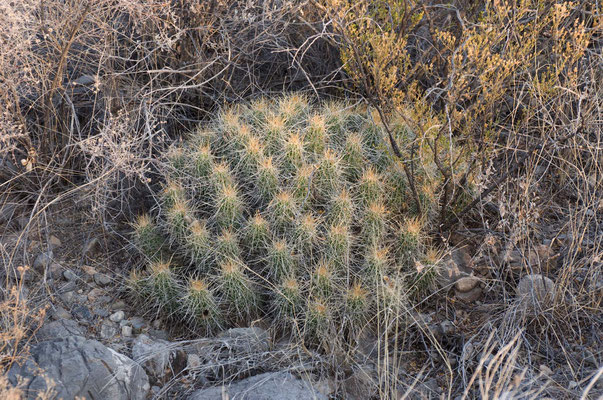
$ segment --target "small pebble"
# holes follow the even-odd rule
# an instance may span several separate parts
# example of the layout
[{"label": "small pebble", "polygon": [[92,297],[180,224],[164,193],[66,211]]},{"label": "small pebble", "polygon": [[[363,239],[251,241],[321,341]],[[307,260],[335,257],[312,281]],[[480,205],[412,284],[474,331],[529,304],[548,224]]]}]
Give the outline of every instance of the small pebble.
[{"label": "small pebble", "polygon": [[102,297],[105,293],[106,292],[102,289],[98,288],[95,288],[91,290],[87,295],[88,300],[92,302],[96,301],[98,298]]},{"label": "small pebble", "polygon": [[43,270],[49,266],[52,262],[53,257],[53,253],[52,251],[48,251],[39,254],[34,261],[33,265],[34,269],[41,270]]},{"label": "small pebble", "polygon": [[97,274],[94,274],[94,282],[100,286],[104,286],[108,285],[111,281],[111,278],[104,274],[100,273],[95,273]]},{"label": "small pebble", "polygon": [[134,331],[138,332],[144,328],[146,324],[144,320],[142,318],[138,317],[134,317],[130,319],[131,324],[134,330]]},{"label": "small pebble", "polygon": [[63,244],[62,243],[60,239],[53,235],[51,235],[49,239],[49,243],[53,248],[59,247]]},{"label": "small pebble", "polygon": [[193,370],[200,367],[201,366],[201,362],[200,357],[196,354],[188,354],[187,357],[187,369],[189,370]]},{"label": "small pebble", "polygon": [[66,319],[70,319],[71,315],[65,308],[58,306],[57,308],[51,311],[51,315],[55,320]]},{"label": "small pebble", "polygon": [[89,322],[90,321],[94,318],[92,314],[88,308],[85,306],[82,305],[78,306],[73,309],[73,313],[76,317],[84,320]]},{"label": "small pebble", "polygon": [[116,327],[112,322],[108,321],[104,321],[101,325],[101,329],[100,334],[101,338],[106,339],[110,339],[114,337],[117,333],[117,329]]},{"label": "small pebble", "polygon": [[64,303],[71,303],[73,299],[74,295],[74,292],[72,291],[68,291],[59,295],[59,296]]},{"label": "small pebble", "polygon": [[125,302],[121,300],[116,300],[111,306],[111,310],[120,310],[126,308],[126,306]]},{"label": "small pebble", "polygon": [[114,313],[109,317],[111,321],[118,323],[124,319],[125,315],[123,311],[118,311]]},{"label": "small pebble", "polygon": [[94,313],[100,317],[104,318],[108,316],[109,316],[109,311],[105,309],[99,308],[95,308],[93,311]]},{"label": "small pebble", "polygon": [[471,290],[476,287],[479,282],[478,278],[474,276],[467,276],[469,277],[464,277],[459,279],[455,284],[455,287],[458,291],[463,292],[467,292]]},{"label": "small pebble", "polygon": [[60,264],[56,263],[51,263],[48,268],[48,276],[53,279],[59,279],[63,274],[63,268]]},{"label": "small pebble", "polygon": [[68,281],[72,281],[77,279],[77,275],[72,271],[68,269],[63,272],[63,277]]},{"label": "small pebble", "polygon": [[125,325],[121,327],[122,336],[127,337],[131,337],[132,335],[133,330],[131,326],[129,326]]}]

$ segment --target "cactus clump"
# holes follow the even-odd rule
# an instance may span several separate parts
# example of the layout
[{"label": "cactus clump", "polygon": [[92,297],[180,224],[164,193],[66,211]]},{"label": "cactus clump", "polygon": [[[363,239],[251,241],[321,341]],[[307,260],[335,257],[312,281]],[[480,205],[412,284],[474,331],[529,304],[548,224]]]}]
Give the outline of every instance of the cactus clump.
[{"label": "cactus clump", "polygon": [[[415,261],[424,258],[424,231],[427,221],[414,213],[407,201],[412,197],[398,160],[384,148],[383,133],[364,110],[331,103],[326,106],[313,105],[302,95],[291,95],[272,101],[264,99],[227,109],[209,127],[205,127],[166,156],[165,187],[159,194],[154,218],[143,216],[133,225],[135,241],[151,263],[147,271],[133,273],[130,282],[132,288],[149,299],[148,303],[165,315],[208,333],[261,318],[272,320],[277,330],[289,328],[302,340],[320,345],[339,332],[349,339],[351,331],[377,325],[385,309],[389,313],[401,306],[405,284],[424,284],[416,274]],[[430,202],[434,195],[421,193],[421,201]]]}]

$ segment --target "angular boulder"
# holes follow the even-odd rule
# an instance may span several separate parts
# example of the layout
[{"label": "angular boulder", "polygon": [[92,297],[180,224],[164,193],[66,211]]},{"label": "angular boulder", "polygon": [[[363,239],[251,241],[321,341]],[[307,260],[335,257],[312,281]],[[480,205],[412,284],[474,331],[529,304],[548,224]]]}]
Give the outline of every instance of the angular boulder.
[{"label": "angular boulder", "polygon": [[[8,373],[9,382],[14,385],[20,384],[29,399],[35,399],[39,393],[43,393],[50,385],[57,399],[72,399],[76,397],[88,399],[141,400],[145,399],[150,387],[147,376],[143,369],[126,356],[122,355],[94,340],[90,340],[78,335],[73,335],[62,338],[44,341],[32,346],[29,357],[24,364],[12,366]],[[48,384],[50,380],[54,382],[53,386]]]},{"label": "angular boulder", "polygon": [[258,375],[227,385],[213,387],[200,390],[192,393],[188,400],[212,400],[225,398],[243,400],[326,400],[328,397],[321,393],[307,382],[294,376],[287,372],[275,372],[273,373],[265,373]]}]

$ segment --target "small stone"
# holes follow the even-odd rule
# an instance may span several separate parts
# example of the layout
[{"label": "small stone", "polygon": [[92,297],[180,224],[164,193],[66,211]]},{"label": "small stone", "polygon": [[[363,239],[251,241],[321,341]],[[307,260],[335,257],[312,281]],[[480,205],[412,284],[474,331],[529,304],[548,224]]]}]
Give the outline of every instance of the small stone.
[{"label": "small stone", "polygon": [[49,277],[55,280],[56,280],[60,279],[63,274],[63,268],[60,264],[56,263],[51,263],[48,268],[47,272]]},{"label": "small stone", "polygon": [[122,311],[117,311],[110,316],[110,320],[114,322],[118,323],[124,319],[125,315],[126,314]]},{"label": "small stone", "polygon": [[129,320],[135,332],[140,332],[146,325],[145,321],[142,318],[138,317],[134,317]]},{"label": "small stone", "polygon": [[523,277],[520,281],[517,288],[517,295],[520,300],[525,303],[529,303],[534,301],[544,303],[553,299],[555,289],[555,285],[551,279],[540,274],[531,274]]},{"label": "small stone", "polygon": [[94,288],[87,294],[87,298],[90,302],[94,302],[101,297],[105,295],[105,290],[98,288]]},{"label": "small stone", "polygon": [[101,308],[95,308],[93,311],[95,314],[102,318],[109,316],[109,311],[105,309]]},{"label": "small stone", "polygon": [[56,320],[66,319],[70,319],[71,318],[71,314],[64,308],[60,306],[57,307],[51,311],[51,317]]},{"label": "small stone", "polygon": [[455,286],[456,290],[460,291],[461,292],[468,292],[476,287],[479,282],[478,278],[474,276],[470,276],[466,277],[463,277],[456,281]]},{"label": "small stone", "polygon": [[456,330],[456,328],[452,322],[447,320],[440,322],[440,325],[444,334],[447,335],[453,334]]},{"label": "small stone", "polygon": [[102,287],[107,285],[111,282],[111,278],[105,274],[101,273],[98,273],[94,274],[94,279],[95,283]]},{"label": "small stone", "polygon": [[104,321],[101,325],[100,334],[101,338],[105,339],[106,340],[113,338],[117,333],[117,327],[112,322],[108,321]]},{"label": "small stone", "polygon": [[83,265],[79,268],[86,274],[91,275],[93,275],[99,272],[93,266],[87,265]]},{"label": "small stone", "polygon": [[91,276],[94,276],[97,272],[95,268],[91,266],[85,265],[84,264],[81,268],[84,273]]},{"label": "small stone", "polygon": [[193,370],[198,369],[201,365],[201,361],[200,357],[196,354],[188,354],[187,357],[187,370]]},{"label": "small stone", "polygon": [[76,294],[74,297],[74,301],[78,303],[79,304],[85,303],[87,300],[87,295],[85,294]]},{"label": "small stone", "polygon": [[73,309],[73,312],[74,316],[87,322],[91,322],[94,318],[92,314],[86,306],[80,305]]},{"label": "small stone", "polygon": [[68,281],[73,281],[77,279],[78,278],[76,274],[72,271],[68,269],[63,272],[63,277]]},{"label": "small stone", "polygon": [[183,370],[186,366],[186,353],[180,349],[172,345],[172,343],[164,340],[157,340],[141,333],[134,341],[132,347],[132,359],[136,362],[140,364],[154,381],[165,383],[169,379]]},{"label": "small stone", "polygon": [[127,337],[131,337],[133,332],[133,330],[131,326],[128,326],[126,325],[121,327],[122,336]]},{"label": "small stone", "polygon": [[153,329],[149,331],[149,336],[150,336],[154,339],[165,340],[166,342],[169,338],[169,335],[167,331],[163,330],[159,330]]},{"label": "small stone", "polygon": [[474,349],[474,345],[470,342],[464,346],[462,354],[462,360],[464,361],[468,361],[471,357],[473,354]]},{"label": "small stone", "polygon": [[75,294],[74,293],[73,291],[66,291],[68,292],[61,293],[59,296],[64,303],[68,304],[72,302]]},{"label": "small stone", "polygon": [[460,300],[468,303],[472,303],[478,300],[482,295],[482,290],[480,287],[476,287],[471,290],[467,292],[463,292],[457,291],[455,293],[455,297]]},{"label": "small stone", "polygon": [[34,274],[32,269],[26,266],[21,268],[17,274],[20,277],[18,278],[23,280],[23,282],[29,282],[33,281],[34,277]]},{"label": "small stone", "polygon": [[116,300],[111,306],[111,310],[121,310],[127,307],[125,302],[121,300]]},{"label": "small stone", "polygon": [[49,239],[49,244],[54,248],[60,247],[62,244],[60,240],[60,239],[53,235],[51,235]]},{"label": "small stone", "polygon": [[39,254],[34,261],[33,265],[34,269],[36,269],[40,271],[42,271],[48,267],[52,262],[53,258],[53,253],[52,251],[48,251]]}]

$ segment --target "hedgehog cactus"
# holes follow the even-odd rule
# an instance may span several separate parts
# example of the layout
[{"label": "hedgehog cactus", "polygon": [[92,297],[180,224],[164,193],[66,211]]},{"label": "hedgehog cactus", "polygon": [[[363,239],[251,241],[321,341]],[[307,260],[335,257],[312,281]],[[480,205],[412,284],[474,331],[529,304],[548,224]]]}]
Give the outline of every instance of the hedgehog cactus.
[{"label": "hedgehog cactus", "polygon": [[[413,214],[407,199],[412,198],[399,161],[384,149],[383,133],[364,112],[333,103],[323,107],[313,106],[302,95],[291,95],[275,101],[261,100],[224,111],[211,126],[198,131],[183,145],[168,152],[164,190],[159,194],[154,218],[143,216],[133,225],[135,242],[152,263],[146,272],[132,274],[131,287],[151,299],[149,303],[169,318],[179,319],[194,328],[208,333],[260,317],[274,320],[276,327],[295,326],[302,339],[317,343],[328,339],[338,326],[363,327],[373,320],[367,316],[394,307],[411,275],[416,283],[415,261],[421,259],[425,247],[422,232],[427,221]],[[421,193],[421,201],[433,202],[433,193]]]}]

